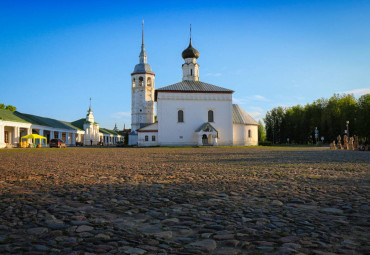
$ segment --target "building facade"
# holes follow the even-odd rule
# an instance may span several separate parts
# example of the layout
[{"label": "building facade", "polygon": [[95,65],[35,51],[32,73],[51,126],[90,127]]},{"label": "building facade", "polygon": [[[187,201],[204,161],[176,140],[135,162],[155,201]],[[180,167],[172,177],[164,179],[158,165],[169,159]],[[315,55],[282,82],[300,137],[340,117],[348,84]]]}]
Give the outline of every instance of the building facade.
[{"label": "building facade", "polygon": [[182,68],[183,77],[181,82],[169,85],[155,90],[155,95],[153,101],[157,103],[157,122],[152,122],[152,124],[141,123],[145,125],[135,130],[137,134],[136,140],[130,143],[140,146],[167,146],[202,145],[207,146],[228,145],[258,145],[258,123],[238,105],[232,103],[232,95],[235,91],[200,81],[199,76],[199,67],[197,60],[200,54],[192,45],[191,36],[189,45],[182,53],[182,57],[184,61]]},{"label": "building facade", "polygon": [[[85,145],[115,145],[118,141],[122,141],[124,136],[123,133],[108,129],[100,128],[98,123],[96,123],[90,106],[86,117],[72,122],[67,122],[45,117],[17,112],[18,111],[12,112],[8,110],[4,110],[0,109],[0,148],[13,147],[20,147],[21,137],[31,134],[37,134],[46,137],[48,142],[52,139],[57,138],[62,139],[68,146]],[[43,144],[42,145],[47,146],[47,144]]]}]

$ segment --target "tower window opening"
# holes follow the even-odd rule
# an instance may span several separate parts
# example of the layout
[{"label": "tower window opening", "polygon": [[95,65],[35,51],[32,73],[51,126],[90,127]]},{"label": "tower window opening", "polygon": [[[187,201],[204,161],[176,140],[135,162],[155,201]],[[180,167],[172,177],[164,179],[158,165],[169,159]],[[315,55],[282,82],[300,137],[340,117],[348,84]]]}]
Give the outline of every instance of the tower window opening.
[{"label": "tower window opening", "polygon": [[184,122],[184,119],[183,110],[179,110],[178,113],[178,122],[180,123]]},{"label": "tower window opening", "polygon": [[191,68],[190,72],[191,71],[190,73],[192,77],[193,74],[193,70]]},{"label": "tower window opening", "polygon": [[149,77],[148,76],[147,82],[147,86],[152,86],[151,78]]},{"label": "tower window opening", "polygon": [[143,86],[143,77],[139,77],[139,86]]},{"label": "tower window opening", "polygon": [[251,130],[248,130],[248,136],[250,139],[252,135],[251,134]]},{"label": "tower window opening", "polygon": [[212,110],[209,110],[208,113],[208,122],[214,122],[214,114]]},{"label": "tower window opening", "polygon": [[133,78],[132,81],[132,86],[135,87],[135,78]]}]

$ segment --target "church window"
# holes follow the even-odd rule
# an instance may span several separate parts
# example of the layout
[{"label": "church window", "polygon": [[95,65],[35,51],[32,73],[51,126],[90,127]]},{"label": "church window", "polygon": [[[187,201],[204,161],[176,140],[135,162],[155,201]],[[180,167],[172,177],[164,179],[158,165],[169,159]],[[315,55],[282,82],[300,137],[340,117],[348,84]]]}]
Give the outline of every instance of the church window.
[{"label": "church window", "polygon": [[148,142],[149,138],[146,134],[145,139],[146,142],[147,140]]},{"label": "church window", "polygon": [[152,78],[148,77],[147,82],[147,86],[152,86],[151,79]]},{"label": "church window", "polygon": [[135,87],[135,78],[133,78],[132,81],[132,86]]},{"label": "church window", "polygon": [[179,110],[178,113],[178,122],[182,122],[180,123],[184,122],[184,119],[183,110]]},{"label": "church window", "polygon": [[143,77],[139,77],[139,86],[143,86]]},{"label": "church window", "polygon": [[190,72],[191,71],[190,73],[192,77],[193,74],[193,70],[191,68]]},{"label": "church window", "polygon": [[209,110],[208,113],[208,122],[214,122],[214,114],[212,110]]},{"label": "church window", "polygon": [[248,137],[251,138],[251,130],[248,130]]},{"label": "church window", "polygon": [[155,136],[152,136],[152,141],[155,141],[156,137],[155,139]]}]

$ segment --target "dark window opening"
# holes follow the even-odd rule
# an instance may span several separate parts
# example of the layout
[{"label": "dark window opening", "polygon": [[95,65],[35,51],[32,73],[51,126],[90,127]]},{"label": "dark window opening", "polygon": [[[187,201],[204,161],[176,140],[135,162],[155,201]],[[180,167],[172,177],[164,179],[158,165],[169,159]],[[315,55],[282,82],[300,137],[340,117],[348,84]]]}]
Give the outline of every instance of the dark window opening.
[{"label": "dark window opening", "polygon": [[208,113],[208,122],[214,122],[214,114],[212,110],[209,110]]},{"label": "dark window opening", "polygon": [[155,141],[155,136],[152,136],[152,141]]},{"label": "dark window opening", "polygon": [[148,136],[145,136],[145,141],[148,141],[149,140]]},{"label": "dark window opening", "polygon": [[184,122],[184,119],[183,112],[184,111],[180,110],[178,112],[178,122]]}]

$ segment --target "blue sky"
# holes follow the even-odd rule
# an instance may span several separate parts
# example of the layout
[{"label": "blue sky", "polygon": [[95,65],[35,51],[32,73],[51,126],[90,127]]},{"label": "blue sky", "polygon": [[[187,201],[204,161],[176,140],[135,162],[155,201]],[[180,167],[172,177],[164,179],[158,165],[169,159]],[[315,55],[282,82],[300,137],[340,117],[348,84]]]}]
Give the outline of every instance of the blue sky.
[{"label": "blue sky", "polygon": [[90,96],[96,121],[106,128],[113,128],[116,120],[119,128],[130,125],[131,98],[130,75],[138,62],[141,42],[141,21],[145,19],[145,41],[148,61],[156,75],[156,89],[180,81],[182,77],[181,66],[183,62],[181,52],[187,47],[189,39],[189,24],[192,24],[193,45],[200,53],[200,80],[234,90],[233,100],[257,119],[262,119],[267,111],[278,106],[304,105],[322,97],[329,98],[335,93],[347,92],[354,93],[357,97],[365,93],[370,93],[370,1],[189,1],[7,1],[1,0],[0,5],[0,103],[15,105],[22,112],[71,121],[85,117]]}]

